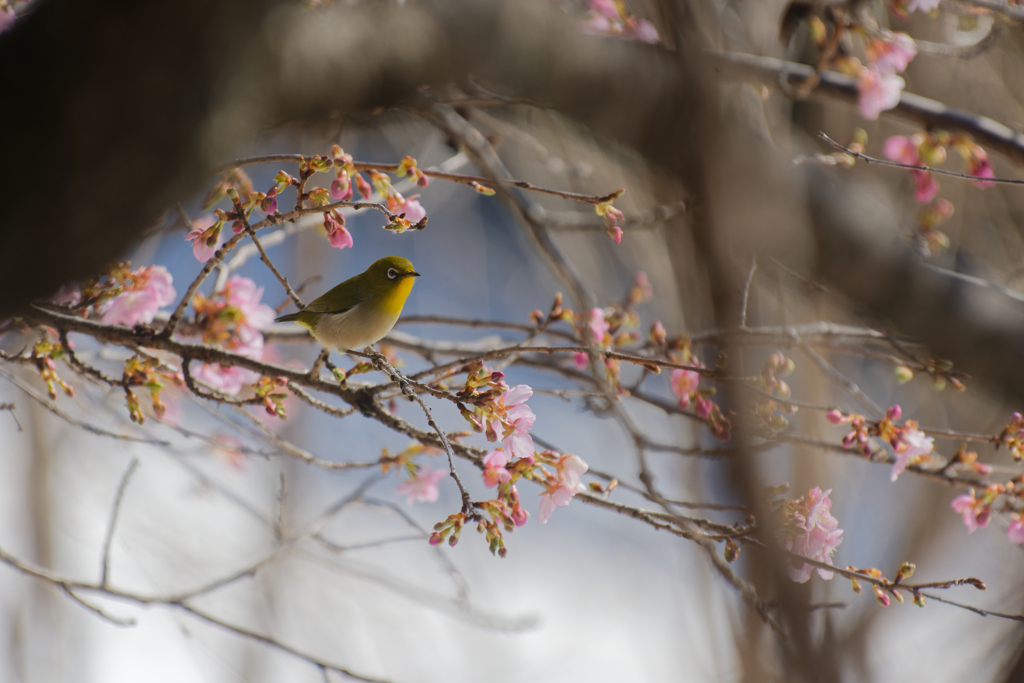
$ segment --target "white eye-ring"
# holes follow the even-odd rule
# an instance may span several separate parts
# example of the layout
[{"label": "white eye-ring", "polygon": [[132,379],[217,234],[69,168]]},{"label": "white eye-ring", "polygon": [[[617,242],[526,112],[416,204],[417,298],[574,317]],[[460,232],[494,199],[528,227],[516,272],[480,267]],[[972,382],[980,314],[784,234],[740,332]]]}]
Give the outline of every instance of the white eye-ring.
[{"label": "white eye-ring", "polygon": [[396,269],[392,268],[390,268],[387,272],[388,277],[393,280],[397,277],[398,273]]}]

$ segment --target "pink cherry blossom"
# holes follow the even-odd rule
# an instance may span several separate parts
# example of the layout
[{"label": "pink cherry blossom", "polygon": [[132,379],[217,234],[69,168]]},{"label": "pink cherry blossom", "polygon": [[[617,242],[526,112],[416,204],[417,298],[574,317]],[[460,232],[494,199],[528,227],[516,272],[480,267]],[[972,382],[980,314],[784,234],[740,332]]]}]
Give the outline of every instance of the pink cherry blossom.
[{"label": "pink cherry blossom", "polygon": [[[797,523],[797,530],[803,532],[795,538],[787,538],[786,549],[794,553],[831,565],[833,554],[842,541],[843,530],[838,528],[838,521],[830,512],[832,502],[829,498],[830,490],[823,492],[816,486],[805,496],[797,500],[797,510],[792,514]],[[798,568],[791,562],[789,566],[790,579],[800,583],[806,582],[810,577],[814,567],[810,565],[801,563]],[[833,577],[833,572],[818,567],[818,574],[827,581]]]},{"label": "pink cherry blossom", "polygon": [[891,481],[896,481],[897,477],[905,470],[906,466],[919,457],[924,456],[932,452],[934,445],[934,439],[926,436],[923,432],[914,428],[904,428],[902,435],[902,445],[907,446],[896,451],[896,459],[891,476]]},{"label": "pink cherry blossom", "polygon": [[585,352],[579,352],[573,355],[574,364],[577,369],[582,371],[586,369],[589,363],[589,355]]},{"label": "pink cherry blossom", "polygon": [[635,18],[627,21],[626,29],[622,32],[622,37],[631,38],[650,44],[655,44],[659,42],[660,38],[657,30],[652,23],[646,20],[639,20]]},{"label": "pink cherry blossom", "polygon": [[871,61],[871,66],[881,74],[899,73],[904,71],[917,54],[917,46],[913,39],[907,34],[903,32],[893,32],[886,37],[890,40],[880,41],[872,41],[870,53],[874,57]]},{"label": "pink cherry blossom", "polygon": [[255,383],[261,376],[256,372],[236,366],[223,366],[219,364],[203,364],[191,373],[198,380],[210,387],[222,393],[232,395],[238,394],[246,386]]},{"label": "pink cherry blossom", "polygon": [[220,247],[223,243],[224,239],[224,235],[222,230],[218,232],[217,240],[215,246],[207,246],[206,239],[203,234],[216,223],[216,218],[211,214],[207,214],[196,218],[193,222],[193,230],[186,234],[186,240],[190,241],[192,245],[194,254],[197,260],[202,263],[207,262]]},{"label": "pink cherry blossom", "polygon": [[915,190],[915,199],[922,204],[930,202],[936,195],[939,189],[939,185],[933,174],[923,171],[911,171],[914,176],[916,185]]},{"label": "pink cherry blossom", "polygon": [[[507,435],[502,437],[503,446],[506,454],[523,459],[532,459],[534,450],[533,440],[529,432],[537,418],[530,407],[525,404],[534,391],[527,385],[517,385],[503,393],[497,401],[499,414],[504,411],[505,421],[511,426],[511,432]],[[499,420],[492,420],[491,427],[496,434],[504,435],[505,429]]]},{"label": "pink cherry blossom", "polygon": [[620,226],[616,224],[607,227],[607,233],[612,240],[618,244],[620,244],[622,238],[623,232]]},{"label": "pink cherry blossom", "polygon": [[405,200],[403,203],[391,209],[393,214],[400,215],[404,214],[404,218],[413,224],[417,223],[427,215],[425,210],[417,199],[418,195]]},{"label": "pink cherry blossom", "polygon": [[973,493],[962,495],[954,499],[951,503],[951,507],[958,513],[962,515],[965,524],[971,534],[979,528],[987,526],[991,518],[991,505],[979,505],[979,502]]},{"label": "pink cherry blossom", "polygon": [[1010,542],[1018,544],[1024,543],[1024,519],[1016,515],[1007,528],[1007,537]]},{"label": "pink cherry blossom", "polygon": [[542,524],[546,523],[555,508],[568,505],[575,493],[586,489],[581,481],[581,477],[588,469],[588,464],[576,455],[563,455],[555,466],[558,474],[556,483],[547,485],[547,489],[542,496],[538,514],[538,518]]},{"label": "pink cherry blossom", "polygon": [[603,309],[596,307],[590,310],[588,325],[587,326],[591,333],[595,342],[600,343],[603,341],[610,328],[610,324],[605,320]]},{"label": "pink cherry blossom", "polygon": [[509,460],[509,456],[500,448],[490,452],[484,457],[483,462],[486,468],[483,475],[485,484],[488,488],[493,488],[499,483],[508,483],[511,479],[511,475],[505,468]]},{"label": "pink cherry blossom", "polygon": [[908,165],[921,165],[917,147],[911,140],[904,136],[895,135],[888,138],[884,145],[884,154],[889,160]]},{"label": "pink cherry blossom", "polygon": [[[985,157],[976,160],[972,159],[970,165],[970,174],[982,178],[994,178],[994,172],[990,161],[986,155]],[[980,187],[989,187],[994,185],[995,183],[987,181],[976,181],[975,184]]]},{"label": "pink cherry blossom", "polygon": [[254,330],[263,330],[268,328],[272,325],[276,314],[273,308],[260,302],[264,289],[256,285],[254,281],[236,274],[229,278],[223,290],[225,301],[240,310],[244,317],[243,325]]},{"label": "pink cherry blossom", "polygon": [[700,378],[700,374],[692,370],[674,369],[671,374],[671,387],[674,394],[680,397],[680,408],[686,408],[689,404],[691,394],[698,389]]},{"label": "pink cherry blossom", "polygon": [[111,300],[102,318],[104,324],[120,324],[131,328],[140,323],[150,323],[154,318],[156,311],[163,306],[173,303],[177,293],[172,285],[172,277],[164,266],[147,266],[135,272],[136,280],[128,285],[123,292]]},{"label": "pink cherry blossom", "polygon": [[870,68],[863,68],[860,73],[857,84],[859,95],[858,105],[861,115],[867,120],[876,120],[881,112],[892,109],[898,105],[901,93],[905,85],[904,79],[894,74],[884,74]]},{"label": "pink cherry blossom", "polygon": [[573,493],[570,489],[560,487],[552,491],[542,494],[541,500],[538,513],[538,518],[541,524],[546,524],[552,513],[558,507],[566,506],[570,503]]},{"label": "pink cherry blossom", "polygon": [[417,502],[436,502],[439,497],[438,483],[448,474],[445,470],[433,470],[428,467],[422,467],[413,480],[398,485],[395,490],[397,494],[407,496],[407,504],[411,505]]},{"label": "pink cherry blossom", "polygon": [[913,12],[918,10],[924,12],[931,12],[937,9],[941,1],[942,0],[911,0],[907,5],[907,12]]},{"label": "pink cherry blossom", "polygon": [[596,14],[611,20],[619,20],[620,16],[619,12],[613,0],[589,0],[589,9]]}]

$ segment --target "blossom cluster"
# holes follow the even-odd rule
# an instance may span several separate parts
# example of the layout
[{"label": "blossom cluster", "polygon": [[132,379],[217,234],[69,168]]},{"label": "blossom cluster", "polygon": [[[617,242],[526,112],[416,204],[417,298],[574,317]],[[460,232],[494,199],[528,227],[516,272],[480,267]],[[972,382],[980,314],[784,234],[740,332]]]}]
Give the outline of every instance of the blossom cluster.
[{"label": "blossom cluster", "polygon": [[[196,317],[197,332],[204,342],[216,345],[243,356],[257,360],[263,359],[265,342],[261,331],[272,325],[275,313],[272,308],[261,302],[263,290],[250,279],[235,274],[229,278],[222,289],[208,297],[198,292],[193,300]],[[194,374],[197,379],[226,394],[238,394],[244,385],[255,383],[259,377],[258,373],[236,366],[222,366],[218,364],[202,364]]]},{"label": "blossom cluster", "polygon": [[882,111],[892,109],[898,105],[905,83],[904,79],[896,74],[903,72],[917,54],[917,48],[914,41],[908,34],[900,32],[882,32],[880,38],[870,38],[864,48],[868,59],[868,66],[859,65],[857,72],[858,105],[861,115],[867,120],[876,120]]},{"label": "blossom cluster", "polygon": [[659,36],[656,28],[648,21],[636,18],[629,14],[621,0],[590,0],[588,17],[581,24],[581,30],[586,34],[614,36],[631,39],[653,44],[659,42]]},{"label": "blossom cluster", "polygon": [[[945,162],[948,148],[958,152],[968,167],[968,174],[980,178],[974,183],[980,187],[992,186],[991,182],[983,179],[995,177],[991,162],[985,150],[964,134],[951,135],[943,131],[917,133],[911,136],[890,136],[883,147],[887,159],[906,165],[935,167]],[[919,217],[921,247],[924,255],[936,255],[949,246],[949,238],[936,228],[953,215],[953,205],[945,198],[936,198],[940,188],[939,184],[932,172],[919,168],[910,171],[914,179],[915,187],[914,196],[917,202],[923,205]]]},{"label": "blossom cluster", "polygon": [[829,410],[825,419],[834,424],[849,424],[852,430],[843,437],[843,446],[848,449],[857,448],[866,457],[872,457],[871,439],[875,438],[885,442],[893,449],[895,460],[890,480],[895,481],[908,465],[927,462],[934,448],[934,440],[919,429],[916,421],[908,419],[901,425],[896,424],[902,413],[900,405],[894,405],[887,410],[885,417],[876,422],[869,421],[862,415],[853,413],[847,414],[837,410]]},{"label": "blossom cluster", "polygon": [[[680,409],[687,409],[692,402],[696,415],[706,422],[713,435],[720,440],[729,440],[731,433],[732,423],[724,414],[718,404],[709,398],[716,394],[716,388],[708,386],[700,387],[701,374],[695,370],[677,368],[672,371],[670,378],[671,391],[679,398]],[[689,338],[685,337],[673,342],[667,349],[667,355],[672,362],[704,369],[704,364],[693,354]],[[663,332],[656,330],[652,334],[652,338],[656,336],[660,337]]]},{"label": "blossom cluster", "polygon": [[153,265],[131,270],[129,262],[122,262],[111,265],[103,276],[87,280],[79,285],[71,284],[64,285],[50,301],[71,309],[80,316],[87,317],[92,314],[98,314],[104,324],[119,324],[129,327],[151,323],[159,309],[174,302],[176,295],[172,275],[162,266]]},{"label": "blossom cluster", "polygon": [[[843,530],[838,528],[838,521],[831,513],[832,500],[828,497],[832,490],[823,491],[816,486],[805,496],[785,501],[775,509],[779,537],[787,550],[798,555],[830,565],[836,549],[841,543]],[[802,583],[809,579],[815,567],[795,559],[788,564],[791,580]],[[834,576],[832,571],[819,567],[817,571],[822,578],[828,580]]]}]

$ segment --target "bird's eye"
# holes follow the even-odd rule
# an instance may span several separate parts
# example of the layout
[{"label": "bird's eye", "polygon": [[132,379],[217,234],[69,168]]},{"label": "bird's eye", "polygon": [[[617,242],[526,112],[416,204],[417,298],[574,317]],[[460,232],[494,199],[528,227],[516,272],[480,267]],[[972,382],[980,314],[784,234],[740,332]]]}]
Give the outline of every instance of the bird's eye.
[{"label": "bird's eye", "polygon": [[387,273],[389,279],[394,279],[396,278],[398,274],[395,268],[390,268]]}]

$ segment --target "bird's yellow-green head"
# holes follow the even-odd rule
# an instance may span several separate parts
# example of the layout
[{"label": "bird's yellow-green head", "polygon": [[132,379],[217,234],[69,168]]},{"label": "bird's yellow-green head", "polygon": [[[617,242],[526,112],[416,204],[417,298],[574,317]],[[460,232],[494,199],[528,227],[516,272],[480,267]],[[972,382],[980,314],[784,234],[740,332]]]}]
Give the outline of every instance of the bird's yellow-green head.
[{"label": "bird's yellow-green head", "polygon": [[388,256],[375,261],[361,276],[363,286],[368,294],[374,298],[389,298],[400,295],[402,304],[411,290],[415,278],[421,275],[415,271],[413,264],[408,259],[397,256]]}]

